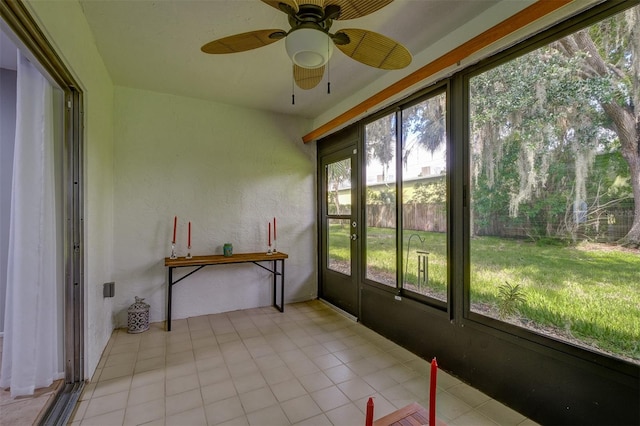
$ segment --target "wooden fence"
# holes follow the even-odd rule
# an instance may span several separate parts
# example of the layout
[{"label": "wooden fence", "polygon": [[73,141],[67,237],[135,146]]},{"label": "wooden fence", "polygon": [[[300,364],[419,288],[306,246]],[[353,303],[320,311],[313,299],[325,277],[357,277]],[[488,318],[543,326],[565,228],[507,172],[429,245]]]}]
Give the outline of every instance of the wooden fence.
[{"label": "wooden fence", "polygon": [[[603,242],[608,241],[615,241],[625,236],[632,226],[634,215],[634,211],[630,209],[620,209],[618,210],[609,210],[597,218],[590,217],[586,223],[582,224],[573,230],[577,239],[589,239]],[[445,203],[432,203],[430,204],[403,204],[403,229],[433,232],[447,232],[447,212]],[[557,230],[561,228],[559,224],[546,224],[545,229],[550,232],[540,232],[540,227],[533,224],[524,224],[514,225],[510,219],[497,215],[486,220],[481,225],[477,221],[475,225],[476,235],[493,236],[508,238],[532,238],[550,236]],[[382,204],[367,205],[367,226],[385,228],[395,228],[396,224],[395,211],[395,206]]]}]

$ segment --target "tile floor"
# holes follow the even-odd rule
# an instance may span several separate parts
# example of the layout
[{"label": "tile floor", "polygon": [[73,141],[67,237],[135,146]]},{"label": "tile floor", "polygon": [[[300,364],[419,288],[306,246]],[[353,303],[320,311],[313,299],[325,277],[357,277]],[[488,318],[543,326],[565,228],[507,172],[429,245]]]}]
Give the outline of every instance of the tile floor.
[{"label": "tile floor", "polygon": [[[172,321],[172,332],[164,332],[164,323],[152,324],[150,330],[140,334],[128,334],[125,329],[115,330],[107,345],[92,381],[85,388],[71,420],[71,425],[276,425],[364,425],[366,403],[369,396],[375,396],[375,419],[415,401],[428,407],[429,363],[365,327],[346,318],[319,300],[287,305],[283,314],[270,307],[222,313]],[[439,418],[451,425],[534,425],[532,421],[463,383],[441,370],[438,375],[437,412]]]}]

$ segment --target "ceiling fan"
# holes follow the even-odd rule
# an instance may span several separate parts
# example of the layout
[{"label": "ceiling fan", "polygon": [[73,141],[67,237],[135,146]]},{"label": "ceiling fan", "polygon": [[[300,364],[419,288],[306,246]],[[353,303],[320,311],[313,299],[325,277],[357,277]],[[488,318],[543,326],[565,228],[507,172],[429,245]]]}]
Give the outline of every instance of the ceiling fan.
[{"label": "ceiling fan", "polygon": [[394,0],[260,0],[264,3],[286,13],[291,27],[289,31],[278,29],[257,30],[217,39],[202,46],[201,51],[210,54],[226,54],[246,51],[265,46],[285,38],[286,51],[293,62],[293,74],[296,84],[302,89],[312,89],[322,80],[326,64],[331,56],[334,45],[349,57],[364,64],[380,69],[391,70],[404,68],[410,64],[412,59],[410,52],[398,42],[378,33],[362,29],[342,29],[334,33],[329,32],[334,20],[345,20],[358,18],[376,11],[389,4]]}]

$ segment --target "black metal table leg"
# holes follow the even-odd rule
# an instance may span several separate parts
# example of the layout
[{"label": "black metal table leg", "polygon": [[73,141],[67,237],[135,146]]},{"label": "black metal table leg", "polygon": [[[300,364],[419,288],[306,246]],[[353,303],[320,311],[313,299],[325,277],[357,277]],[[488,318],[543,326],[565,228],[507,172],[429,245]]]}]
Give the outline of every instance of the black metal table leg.
[{"label": "black metal table leg", "polygon": [[172,293],[173,279],[172,275],[173,269],[174,268],[170,267],[168,269],[168,295],[167,318],[167,331],[171,331],[171,315]]}]

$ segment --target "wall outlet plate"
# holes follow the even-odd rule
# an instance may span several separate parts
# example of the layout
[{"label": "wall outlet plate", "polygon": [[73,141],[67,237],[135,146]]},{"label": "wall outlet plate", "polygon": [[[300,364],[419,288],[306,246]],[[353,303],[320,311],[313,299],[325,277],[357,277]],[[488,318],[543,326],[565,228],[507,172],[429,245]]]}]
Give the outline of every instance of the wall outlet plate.
[{"label": "wall outlet plate", "polygon": [[114,282],[110,282],[108,283],[104,283],[103,286],[103,297],[105,298],[110,297],[114,297],[115,293],[115,284]]}]

